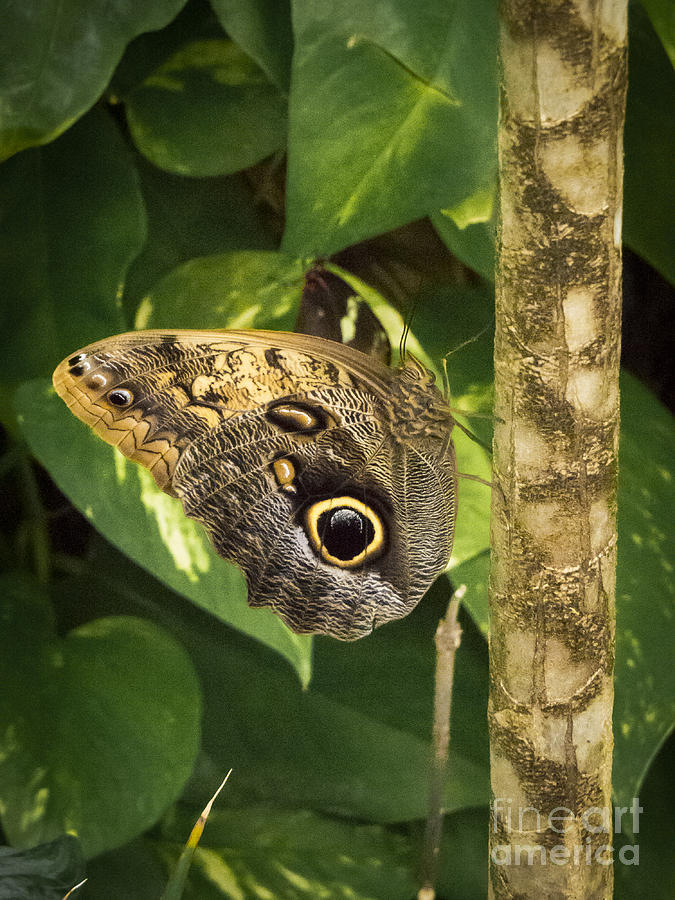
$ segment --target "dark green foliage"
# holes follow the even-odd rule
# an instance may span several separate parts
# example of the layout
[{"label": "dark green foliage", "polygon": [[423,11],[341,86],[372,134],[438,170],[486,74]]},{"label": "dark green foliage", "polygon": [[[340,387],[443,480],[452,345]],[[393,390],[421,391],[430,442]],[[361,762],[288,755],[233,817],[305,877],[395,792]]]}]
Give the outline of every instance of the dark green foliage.
[{"label": "dark green foliage", "polygon": [[65,894],[84,877],[84,864],[77,840],[69,835],[64,835],[46,843],[37,845],[27,850],[16,850],[9,847],[0,847],[0,900],[62,900]]}]

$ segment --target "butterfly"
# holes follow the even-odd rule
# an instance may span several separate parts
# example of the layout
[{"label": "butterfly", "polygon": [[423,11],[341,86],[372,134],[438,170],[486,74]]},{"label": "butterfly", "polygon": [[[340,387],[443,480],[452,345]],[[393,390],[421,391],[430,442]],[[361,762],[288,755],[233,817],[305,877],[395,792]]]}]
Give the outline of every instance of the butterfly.
[{"label": "butterfly", "polygon": [[452,550],[457,496],[457,465],[451,434],[455,420],[431,373],[411,355],[396,369],[343,344],[302,334],[265,331],[221,331],[157,330],[121,334],[93,343],[63,361],[54,372],[53,385],[72,413],[132,460],[148,468],[160,489],[179,499],[187,516],[203,524],[217,552],[244,570],[251,607],[271,607],[294,632],[324,634],[347,641],[361,638],[375,627],[409,614],[447,564]]}]

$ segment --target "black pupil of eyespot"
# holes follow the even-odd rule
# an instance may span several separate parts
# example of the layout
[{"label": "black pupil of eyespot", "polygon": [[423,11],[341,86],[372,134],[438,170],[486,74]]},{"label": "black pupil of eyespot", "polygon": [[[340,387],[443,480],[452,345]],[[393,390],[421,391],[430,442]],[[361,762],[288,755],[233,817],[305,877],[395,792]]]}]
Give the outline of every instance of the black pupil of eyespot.
[{"label": "black pupil of eyespot", "polygon": [[124,406],[129,404],[131,398],[130,395],[127,391],[119,390],[114,390],[109,393],[108,398],[109,402],[117,406]]},{"label": "black pupil of eyespot", "polygon": [[322,513],[318,520],[318,533],[326,550],[331,556],[344,561],[349,561],[364,551],[371,543],[375,534],[372,522],[365,516],[359,512],[349,507],[339,507]]}]

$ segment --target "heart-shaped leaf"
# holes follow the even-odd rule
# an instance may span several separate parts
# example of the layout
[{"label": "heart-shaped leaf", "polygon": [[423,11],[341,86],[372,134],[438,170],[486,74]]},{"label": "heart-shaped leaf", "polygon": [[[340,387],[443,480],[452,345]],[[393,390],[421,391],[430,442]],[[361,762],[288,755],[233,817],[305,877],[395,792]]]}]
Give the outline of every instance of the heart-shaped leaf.
[{"label": "heart-shaped leaf", "polygon": [[2,627],[0,631],[0,718],[4,724],[0,742],[0,791],[3,828],[13,844],[24,847],[70,832],[77,835],[87,856],[118,846],[152,825],[179,794],[192,769],[199,745],[201,697],[194,671],[185,651],[160,627],[139,618],[114,616],[95,620],[60,638],[55,634],[46,597],[37,584],[19,574],[2,576]]},{"label": "heart-shaped leaf", "polygon": [[289,148],[286,250],[305,255],[327,255],[372,235],[382,233],[446,207],[452,207],[470,197],[496,168],[497,82],[497,8],[493,0],[428,0],[422,5],[403,0],[388,0],[375,4],[336,0],[329,4],[295,2],[293,9],[295,45],[289,115]]},{"label": "heart-shaped leaf", "polygon": [[156,166],[178,174],[196,176],[225,175],[250,167],[284,146],[286,135],[286,102],[255,62],[230,40],[213,39],[193,42],[180,49],[128,95],[126,106],[128,123],[135,145]]},{"label": "heart-shaped leaf", "polygon": [[80,0],[62,0],[58,3],[45,3],[38,0],[5,4],[0,40],[0,57],[13,63],[3,66],[0,80],[3,114],[0,132],[0,159],[4,159],[24,148],[48,142],[60,134],[95,103],[101,95],[127,43],[143,32],[161,28],[175,16],[186,0],[147,0],[137,5],[120,0],[89,0],[85,11]]}]

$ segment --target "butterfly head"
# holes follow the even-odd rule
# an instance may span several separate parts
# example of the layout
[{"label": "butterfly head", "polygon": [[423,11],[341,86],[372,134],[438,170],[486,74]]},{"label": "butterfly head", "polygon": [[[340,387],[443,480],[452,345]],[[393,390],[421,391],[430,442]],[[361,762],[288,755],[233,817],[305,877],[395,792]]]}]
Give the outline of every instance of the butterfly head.
[{"label": "butterfly head", "polygon": [[446,400],[435,384],[435,376],[418,360],[409,354],[404,365],[398,370],[392,384],[392,390],[395,400],[389,407],[389,415],[391,420],[392,438],[402,444],[420,437],[426,437],[446,442],[454,424],[454,420]]}]

